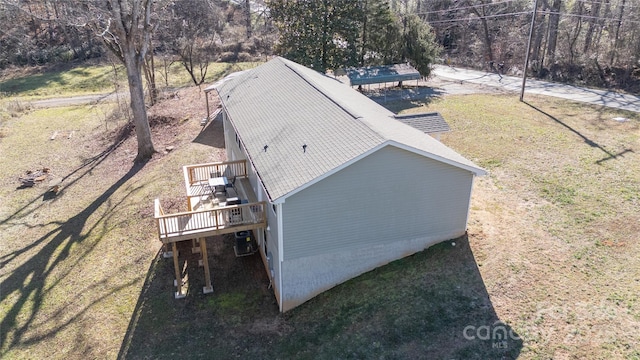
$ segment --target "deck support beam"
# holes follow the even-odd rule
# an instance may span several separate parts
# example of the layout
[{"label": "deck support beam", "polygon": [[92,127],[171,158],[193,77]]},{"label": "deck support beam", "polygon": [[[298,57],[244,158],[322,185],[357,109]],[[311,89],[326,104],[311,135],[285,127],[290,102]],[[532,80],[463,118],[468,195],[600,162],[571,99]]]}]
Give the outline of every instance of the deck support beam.
[{"label": "deck support beam", "polygon": [[186,297],[184,296],[186,295],[182,293],[182,281],[181,270],[179,266],[178,253],[177,248],[177,244],[174,242],[172,245],[173,258],[175,273],[176,281],[175,279],[175,284],[177,288],[177,290],[175,293],[175,298],[178,299]]},{"label": "deck support beam", "polygon": [[206,242],[206,238],[200,238],[199,240],[200,244],[200,248],[202,256],[205,278],[205,287],[203,287],[203,293],[206,294],[213,292],[213,287],[212,287],[210,271],[208,259]]}]

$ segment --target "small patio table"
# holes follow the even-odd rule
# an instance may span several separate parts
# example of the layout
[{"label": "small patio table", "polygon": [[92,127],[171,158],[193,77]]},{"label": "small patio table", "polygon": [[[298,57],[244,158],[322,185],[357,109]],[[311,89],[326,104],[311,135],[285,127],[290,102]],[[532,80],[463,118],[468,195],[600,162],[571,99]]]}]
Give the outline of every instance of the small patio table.
[{"label": "small patio table", "polygon": [[214,189],[218,186],[225,187],[226,187],[228,183],[228,179],[226,177],[222,176],[221,177],[217,177],[209,178],[208,182],[210,187]]}]

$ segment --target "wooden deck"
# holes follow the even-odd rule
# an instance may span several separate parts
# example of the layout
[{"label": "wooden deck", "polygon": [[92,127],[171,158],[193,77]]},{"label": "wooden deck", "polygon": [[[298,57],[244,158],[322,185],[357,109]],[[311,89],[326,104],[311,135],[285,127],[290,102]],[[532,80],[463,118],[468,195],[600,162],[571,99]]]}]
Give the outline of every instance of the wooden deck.
[{"label": "wooden deck", "polygon": [[259,202],[228,206],[171,214],[164,214],[159,199],[156,199],[154,204],[155,210],[155,216],[160,240],[165,244],[180,241],[258,228],[262,227],[266,227],[265,202]]},{"label": "wooden deck", "polygon": [[[202,264],[204,268],[206,285],[203,289],[203,293],[209,293],[213,291],[207,256],[206,238],[211,236],[256,229],[267,227],[266,218],[266,202],[257,201],[247,177],[246,160],[211,163],[184,166],[183,171],[188,211],[174,214],[165,214],[159,199],[154,200],[154,215],[158,231],[158,236],[165,246],[165,255],[171,254],[174,263],[175,273],[176,298],[185,297],[183,289],[185,284],[179,264],[178,253],[176,243],[188,240],[193,242],[193,251],[202,253]],[[227,205],[227,199],[218,197],[218,192],[214,196],[208,183],[209,178],[226,177],[233,187],[221,194],[223,197],[231,191],[235,194],[235,205]],[[199,241],[199,249],[195,246]],[[237,205],[239,199],[243,202]],[[238,199],[238,190],[241,195]]]}]

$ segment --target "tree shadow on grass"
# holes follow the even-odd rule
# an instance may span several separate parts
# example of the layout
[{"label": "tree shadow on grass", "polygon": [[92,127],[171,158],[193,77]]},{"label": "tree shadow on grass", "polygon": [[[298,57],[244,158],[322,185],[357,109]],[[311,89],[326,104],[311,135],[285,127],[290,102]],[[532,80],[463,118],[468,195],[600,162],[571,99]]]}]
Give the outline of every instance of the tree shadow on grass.
[{"label": "tree shadow on grass", "polygon": [[500,320],[494,309],[468,242],[468,237],[464,237],[434,245],[426,250],[403,259],[398,260],[363,275],[320,295],[309,302],[285,315],[288,324],[293,327],[289,335],[280,339],[278,358],[297,357],[301,354],[319,354],[325,358],[400,358],[423,359],[513,359],[519,355],[523,342],[511,327]]},{"label": "tree shadow on grass", "polygon": [[202,254],[192,254],[191,241],[178,242],[179,268],[183,270],[182,276],[188,280],[184,299],[174,299],[174,267],[172,259],[165,259],[160,254],[152,261],[142,290],[118,355],[118,359],[139,358],[175,358],[177,353],[189,358],[231,358],[236,353],[243,353],[243,349],[254,350],[257,333],[252,326],[279,318],[278,308],[259,254],[243,257],[236,257],[233,248],[235,241],[234,234],[207,238],[208,257],[214,292],[204,295],[202,289],[205,284],[203,268],[197,265]]},{"label": "tree shadow on grass", "polygon": [[[80,180],[103,162],[111,154],[121,146],[128,137],[131,131],[131,125],[127,123],[117,134],[114,143],[98,154],[89,158],[81,165],[60,179],[59,183],[64,185],[65,189],[74,186]],[[44,201],[51,200],[48,196],[50,195],[48,190],[34,198],[22,207],[6,218],[0,220],[0,225],[11,225],[13,221],[21,219],[25,217],[43,205],[42,203],[37,207],[30,209],[28,208],[41,199]],[[19,185],[16,190],[27,189]],[[66,181],[77,175],[78,177],[70,181]]]},{"label": "tree shadow on grass", "polygon": [[580,132],[554,116],[537,107],[536,106],[525,101],[524,103],[533,109],[544,115],[558,124],[562,126],[579,137],[582,138],[585,143],[591,147],[598,149],[604,153],[605,157],[601,159],[596,161],[596,164],[601,164],[606,161],[610,160],[614,160],[619,157],[621,157],[630,152],[634,152],[633,149],[624,149],[623,151],[616,153],[611,152],[601,145],[594,141],[589,138]]},{"label": "tree shadow on grass", "polygon": [[[467,359],[516,359],[523,344],[517,333],[497,317],[466,237],[455,239],[455,247],[451,240],[434,246],[424,251],[381,267],[335,287],[285,314],[279,314],[259,256],[251,258],[234,258],[232,249],[233,239],[209,241],[209,256],[214,282],[214,294],[202,295],[202,279],[196,279],[203,269],[187,270],[191,287],[185,299],[174,300],[172,281],[173,264],[170,259],[157,258],[152,264],[119,354],[118,358],[172,358],[179,354],[194,358],[291,358],[362,359],[366,358]],[[191,244],[187,241],[180,253],[187,253]]]},{"label": "tree shadow on grass", "polygon": [[[129,131],[129,127],[125,126],[118,135],[117,140],[110,146],[100,153],[90,158],[80,166],[61,178],[60,182],[67,189],[75,185],[85,176],[90,173],[105,160],[111,154],[123,144]],[[31,226],[19,221],[27,217],[43,206],[49,201],[57,201],[56,197],[51,198],[52,194],[48,190],[37,196],[6,218],[0,221],[0,226],[8,226],[12,225],[26,226]],[[48,234],[32,242],[28,245],[16,251],[7,254],[3,254],[0,258],[0,266],[4,266],[17,257],[48,239],[48,236],[55,232],[55,230]],[[37,227],[44,227],[52,224],[38,224]],[[32,206],[39,202],[40,205]],[[56,225],[65,225],[59,223]],[[20,191],[20,188],[15,189]]]},{"label": "tree shadow on grass", "polygon": [[[38,252],[16,268],[0,284],[2,291],[0,295],[0,302],[10,298],[15,298],[7,309],[4,317],[0,322],[0,342],[5,350],[23,343],[23,337],[30,328],[35,325],[36,318],[43,304],[44,298],[52,285],[48,284],[46,289],[45,284],[49,277],[63,261],[68,258],[74,246],[86,240],[92,233],[99,231],[98,226],[102,224],[105,228],[105,223],[112,215],[113,211],[120,203],[110,204],[110,197],[144,167],[144,163],[136,164],[122,177],[84,209],[64,222],[58,223],[57,227],[24,248],[12,254],[3,256],[3,263],[7,262],[30,249],[35,248],[35,244],[44,244]],[[96,211],[105,204],[111,205],[92,225],[88,224],[89,217],[95,216]],[[45,336],[53,336],[61,325],[47,332]],[[90,253],[97,242],[84,251],[83,257]],[[8,335],[11,331],[12,336],[8,344]],[[54,284],[60,281],[59,278]]]}]

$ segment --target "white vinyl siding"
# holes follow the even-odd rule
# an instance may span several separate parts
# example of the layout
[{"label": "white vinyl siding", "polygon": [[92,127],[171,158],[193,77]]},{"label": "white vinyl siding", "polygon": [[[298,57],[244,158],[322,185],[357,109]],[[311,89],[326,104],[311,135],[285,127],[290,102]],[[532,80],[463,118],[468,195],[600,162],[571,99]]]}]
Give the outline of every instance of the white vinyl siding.
[{"label": "white vinyl siding", "polygon": [[350,250],[429,236],[437,236],[441,234],[464,233],[466,224],[473,174],[468,171],[391,146],[387,146],[300,192],[286,199],[283,215],[284,243],[284,260],[293,259],[338,251]]}]

